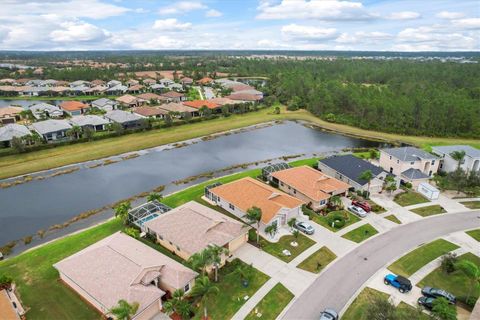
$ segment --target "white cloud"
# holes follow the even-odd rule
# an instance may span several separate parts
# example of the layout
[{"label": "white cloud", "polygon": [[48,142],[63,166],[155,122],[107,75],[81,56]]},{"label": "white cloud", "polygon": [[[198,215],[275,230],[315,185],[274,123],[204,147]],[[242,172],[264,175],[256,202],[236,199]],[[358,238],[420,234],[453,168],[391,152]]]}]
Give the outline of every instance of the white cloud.
[{"label": "white cloud", "polygon": [[394,38],[394,36],[388,33],[380,32],[368,32],[360,31],[352,34],[346,33],[342,33],[334,42],[345,44],[353,44],[360,43],[364,44],[379,43],[390,40]]},{"label": "white cloud", "polygon": [[417,28],[407,28],[398,33],[396,40],[397,42],[393,49],[403,50],[412,49],[412,51],[439,50],[471,50],[478,48],[479,40],[467,34],[463,34],[459,32],[449,32],[449,29],[441,26],[422,26]]},{"label": "white cloud", "polygon": [[223,15],[222,12],[219,11],[214,9],[211,9],[209,10],[205,13],[206,18],[207,17],[219,17]]},{"label": "white cloud", "polygon": [[180,14],[191,11],[203,9],[207,9],[207,6],[206,6],[200,2],[192,1],[180,1],[160,9],[159,12],[160,14],[165,15]]},{"label": "white cloud", "polygon": [[403,11],[401,12],[395,12],[388,15],[387,14],[387,19],[396,20],[412,20],[420,18],[421,16],[418,12],[408,11]]},{"label": "white cloud", "polygon": [[73,22],[64,22],[60,24],[60,29],[52,31],[50,35],[51,40],[55,42],[83,42],[100,41],[105,39],[110,36],[109,32],[91,24],[84,22],[78,21]]},{"label": "white cloud", "polygon": [[182,23],[177,20],[178,19],[172,18],[168,18],[170,19],[158,20],[154,21],[153,29],[161,31],[183,31],[191,28],[192,24],[190,23]]},{"label": "white cloud", "polygon": [[480,29],[480,18],[464,18],[466,19],[452,20],[452,23],[455,27],[463,29]]},{"label": "white cloud", "polygon": [[299,25],[295,24],[291,24],[282,27],[281,31],[282,35],[288,38],[293,40],[308,41],[321,41],[330,39],[335,38],[337,34],[337,30],[334,28],[320,28],[312,26]]},{"label": "white cloud", "polygon": [[442,11],[436,14],[437,19],[438,18],[451,20],[449,19],[459,19],[464,17],[465,15],[464,13],[458,12]]},{"label": "white cloud", "polygon": [[375,18],[374,14],[370,14],[360,2],[329,0],[312,0],[308,1],[304,0],[282,0],[280,4],[269,1],[262,1],[257,8],[260,12],[257,16],[258,19],[306,19],[329,20],[363,20]]},{"label": "white cloud", "polygon": [[132,44],[132,48],[135,49],[157,50],[162,49],[180,49],[185,48],[186,42],[164,35],[160,35],[162,36],[157,36],[152,38],[147,41],[142,41],[140,39]]}]

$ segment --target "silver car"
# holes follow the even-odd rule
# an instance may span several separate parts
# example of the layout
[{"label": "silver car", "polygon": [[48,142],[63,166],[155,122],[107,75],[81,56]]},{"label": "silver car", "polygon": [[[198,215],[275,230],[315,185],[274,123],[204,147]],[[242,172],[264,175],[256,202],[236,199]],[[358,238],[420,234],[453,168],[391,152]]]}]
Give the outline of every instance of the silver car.
[{"label": "silver car", "polygon": [[313,226],[306,222],[299,222],[295,223],[294,227],[300,231],[304,233],[309,235],[313,235],[315,231],[315,230],[313,227]]},{"label": "silver car", "polygon": [[367,216],[367,212],[363,209],[359,207],[351,205],[351,206],[348,207],[348,210],[358,216],[362,218],[366,217]]},{"label": "silver car", "polygon": [[335,310],[328,308],[326,308],[320,315],[320,319],[318,320],[338,320],[339,318],[338,314]]}]

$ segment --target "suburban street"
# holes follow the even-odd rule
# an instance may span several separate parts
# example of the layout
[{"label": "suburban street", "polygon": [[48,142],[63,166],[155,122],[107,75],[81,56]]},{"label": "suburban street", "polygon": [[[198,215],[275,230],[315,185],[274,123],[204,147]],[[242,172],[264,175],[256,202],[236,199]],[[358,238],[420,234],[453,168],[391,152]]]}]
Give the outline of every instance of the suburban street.
[{"label": "suburban street", "polygon": [[454,232],[480,227],[480,210],[441,215],[413,222],[400,226],[367,241],[334,263],[319,276],[293,303],[287,312],[283,315],[282,319],[318,319],[320,312],[329,307],[341,311],[362,285],[380,269],[418,246]]}]

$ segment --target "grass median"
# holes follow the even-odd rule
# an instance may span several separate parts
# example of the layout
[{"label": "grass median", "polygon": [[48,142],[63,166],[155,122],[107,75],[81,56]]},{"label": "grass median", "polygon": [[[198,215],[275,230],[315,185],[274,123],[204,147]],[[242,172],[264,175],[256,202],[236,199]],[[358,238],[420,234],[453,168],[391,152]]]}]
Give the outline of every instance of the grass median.
[{"label": "grass median", "polygon": [[282,311],[288,304],[292,300],[294,296],[291,292],[280,283],[277,283],[267,294],[255,307],[246,318],[246,320],[262,319],[263,320],[275,320]]},{"label": "grass median", "polygon": [[359,227],[349,232],[342,236],[344,238],[355,242],[358,243],[362,242],[378,233],[378,232],[374,227],[369,224],[365,224],[365,225]]},{"label": "grass median", "polygon": [[439,205],[433,205],[429,206],[421,207],[414,209],[409,210],[423,217],[425,217],[433,215],[441,214],[446,212],[443,207],[442,207]]},{"label": "grass median", "polygon": [[329,264],[337,257],[330,249],[324,246],[318,250],[296,266],[298,268],[314,273],[319,273]]}]

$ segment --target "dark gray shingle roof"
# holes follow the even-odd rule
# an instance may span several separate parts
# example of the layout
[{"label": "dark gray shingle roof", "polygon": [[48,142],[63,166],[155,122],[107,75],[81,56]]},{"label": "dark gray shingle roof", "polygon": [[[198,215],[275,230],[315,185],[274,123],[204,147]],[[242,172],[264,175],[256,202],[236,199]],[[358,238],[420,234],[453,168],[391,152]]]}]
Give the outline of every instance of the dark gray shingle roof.
[{"label": "dark gray shingle roof", "polygon": [[318,161],[333,169],[344,176],[362,185],[366,185],[367,181],[359,178],[362,173],[367,170],[371,170],[374,176],[375,177],[384,171],[383,169],[374,165],[367,161],[358,158],[352,155],[348,154],[349,155],[334,156],[324,159]]},{"label": "dark gray shingle roof", "polygon": [[437,157],[420,149],[413,147],[397,147],[399,148],[395,148],[383,149],[381,150],[392,156],[402,161],[406,161],[409,162],[413,161],[417,161],[421,159],[438,159]]},{"label": "dark gray shingle roof", "polygon": [[425,179],[430,177],[419,170],[419,169],[410,168],[401,173],[401,175],[409,179],[415,180],[418,179]]}]

